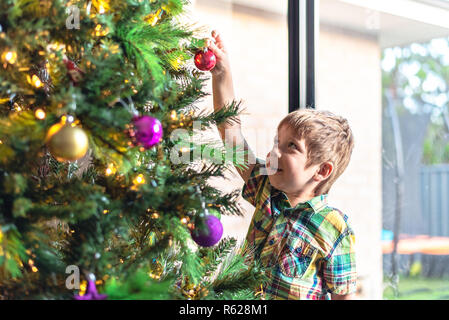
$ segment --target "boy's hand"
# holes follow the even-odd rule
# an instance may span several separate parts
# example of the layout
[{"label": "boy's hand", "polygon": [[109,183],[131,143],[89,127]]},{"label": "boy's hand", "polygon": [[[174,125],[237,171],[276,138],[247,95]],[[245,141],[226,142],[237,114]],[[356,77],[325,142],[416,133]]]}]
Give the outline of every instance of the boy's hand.
[{"label": "boy's hand", "polygon": [[208,49],[213,51],[216,57],[217,62],[214,68],[210,71],[213,77],[217,78],[231,73],[231,70],[228,56],[227,51],[221,38],[220,34],[215,30],[211,31],[212,39],[207,39],[207,45]]}]

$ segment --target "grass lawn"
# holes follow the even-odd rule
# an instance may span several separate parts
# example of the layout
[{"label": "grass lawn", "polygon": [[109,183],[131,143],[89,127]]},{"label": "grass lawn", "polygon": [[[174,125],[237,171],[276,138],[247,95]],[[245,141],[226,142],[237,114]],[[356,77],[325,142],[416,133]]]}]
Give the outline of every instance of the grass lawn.
[{"label": "grass lawn", "polygon": [[383,298],[386,300],[449,300],[449,278],[437,278],[400,277],[398,288],[399,295],[395,298],[393,289],[389,286],[385,278],[384,280],[384,287]]}]

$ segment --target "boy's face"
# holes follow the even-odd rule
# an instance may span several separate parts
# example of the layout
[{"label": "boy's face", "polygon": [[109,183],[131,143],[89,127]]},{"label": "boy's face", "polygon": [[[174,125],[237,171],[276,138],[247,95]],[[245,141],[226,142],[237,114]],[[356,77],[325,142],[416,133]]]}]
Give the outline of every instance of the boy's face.
[{"label": "boy's face", "polygon": [[319,165],[312,165],[306,168],[307,159],[307,151],[304,139],[298,140],[296,131],[286,124],[279,128],[277,136],[275,139],[273,149],[267,154],[266,164],[270,182],[275,188],[284,192],[288,195],[302,194],[305,192],[310,192],[313,188],[313,178],[315,174],[319,169]]}]

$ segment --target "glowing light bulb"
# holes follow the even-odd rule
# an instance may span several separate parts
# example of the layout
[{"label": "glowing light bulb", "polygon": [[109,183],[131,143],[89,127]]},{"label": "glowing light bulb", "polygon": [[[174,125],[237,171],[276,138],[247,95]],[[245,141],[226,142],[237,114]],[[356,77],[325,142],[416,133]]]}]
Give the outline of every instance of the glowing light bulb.
[{"label": "glowing light bulb", "polygon": [[40,109],[37,109],[35,112],[35,117],[40,120],[42,120],[46,118],[46,114],[44,110]]},{"label": "glowing light bulb", "polygon": [[31,77],[27,76],[27,79],[29,83],[37,88],[39,88],[43,86],[43,84],[41,80],[40,80],[38,76],[34,75],[30,78]]},{"label": "glowing light bulb", "polygon": [[144,176],[141,174],[139,174],[133,181],[133,183],[137,185],[140,184],[144,184],[145,182]]},{"label": "glowing light bulb", "polygon": [[15,103],[14,102],[14,106],[13,104],[15,110],[18,112],[22,111],[23,110],[21,106],[19,104]]},{"label": "glowing light bulb", "polygon": [[84,295],[87,289],[87,283],[86,281],[82,281],[82,283],[80,285],[80,290],[79,295],[82,296]]},{"label": "glowing light bulb", "polygon": [[37,88],[42,87],[43,85],[40,79],[35,75],[33,75],[32,79],[33,85]]},{"label": "glowing light bulb", "polygon": [[102,14],[109,10],[110,5],[108,0],[93,0],[92,3],[97,10],[99,14]]},{"label": "glowing light bulb", "polygon": [[107,27],[104,30],[100,24],[97,24],[95,28],[94,35],[97,36],[104,36],[108,34],[109,30]]},{"label": "glowing light bulb", "polygon": [[17,53],[13,51],[7,51],[2,54],[2,60],[3,60],[8,63],[13,64],[16,62],[17,58]]},{"label": "glowing light bulb", "polygon": [[150,14],[146,20],[151,26],[155,26],[159,20],[160,15],[162,11],[160,9],[155,13],[157,14]]}]

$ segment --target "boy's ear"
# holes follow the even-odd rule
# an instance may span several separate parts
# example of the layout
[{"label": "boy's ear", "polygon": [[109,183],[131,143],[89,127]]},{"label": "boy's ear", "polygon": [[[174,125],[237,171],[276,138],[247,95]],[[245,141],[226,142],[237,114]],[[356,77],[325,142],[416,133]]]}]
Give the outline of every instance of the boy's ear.
[{"label": "boy's ear", "polygon": [[334,167],[333,163],[329,161],[328,161],[321,164],[315,175],[315,179],[319,181],[325,180],[326,179],[330,176],[333,171]]}]

